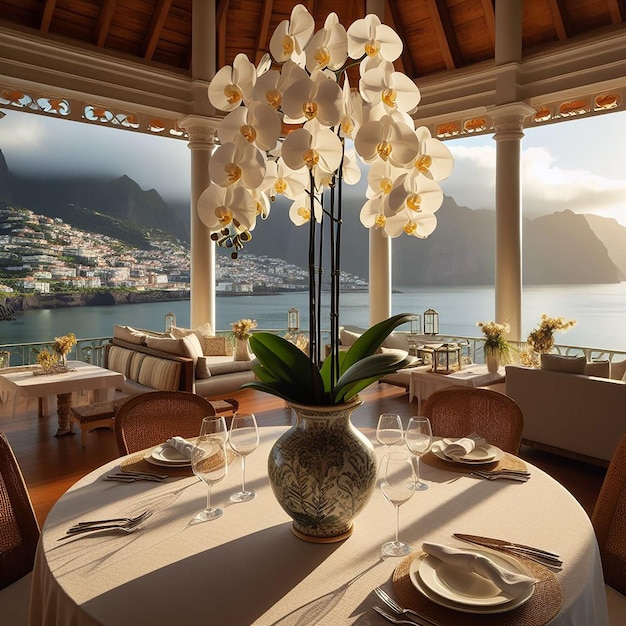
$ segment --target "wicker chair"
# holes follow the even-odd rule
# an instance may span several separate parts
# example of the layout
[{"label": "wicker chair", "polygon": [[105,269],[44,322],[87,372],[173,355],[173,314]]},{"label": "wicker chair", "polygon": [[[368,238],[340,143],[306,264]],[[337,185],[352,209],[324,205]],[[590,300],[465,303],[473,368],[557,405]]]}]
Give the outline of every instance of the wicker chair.
[{"label": "wicker chair", "polygon": [[35,553],[40,531],[24,480],[12,449],[4,433],[0,432],[0,614],[2,623],[17,625],[27,623],[30,588],[30,573],[33,568]]},{"label": "wicker chair", "polygon": [[487,389],[453,386],[436,391],[426,399],[422,412],[431,422],[433,435],[444,437],[464,437],[474,432],[486,438],[489,443],[498,447],[504,451],[518,455],[520,446],[523,428],[523,415],[518,405],[509,397],[501,393]]},{"label": "wicker chair", "polygon": [[174,436],[194,437],[199,434],[203,417],[216,415],[215,409],[209,401],[193,393],[181,391],[155,391],[133,396],[124,402],[117,411],[115,418],[115,431],[119,452],[123,455],[143,450],[151,446],[155,446]]},{"label": "wicker chair", "polygon": [[626,449],[626,436],[624,436],[614,453],[601,488],[591,519],[597,539],[602,560],[609,612],[609,624],[623,624],[626,614]]}]

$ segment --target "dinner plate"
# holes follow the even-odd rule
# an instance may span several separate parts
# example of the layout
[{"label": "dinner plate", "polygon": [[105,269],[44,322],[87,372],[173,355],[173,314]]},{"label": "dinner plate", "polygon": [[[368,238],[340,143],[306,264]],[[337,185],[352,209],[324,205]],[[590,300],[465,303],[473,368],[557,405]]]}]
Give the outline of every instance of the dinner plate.
[{"label": "dinner plate", "polygon": [[153,464],[163,466],[191,466],[191,460],[170,446],[160,445],[146,452],[144,456],[145,460]]},{"label": "dinner plate", "polygon": [[433,443],[431,450],[438,458],[448,462],[466,464],[470,465],[490,463],[499,461],[503,456],[503,451],[498,447],[488,444],[480,447],[461,457],[455,458],[449,457],[442,451],[446,444],[442,441]]},{"label": "dinner plate", "polygon": [[[409,573],[412,584],[420,593],[437,604],[460,612],[473,613],[500,613],[512,610],[527,602],[533,596],[535,585],[531,586],[527,591],[512,599],[503,595],[497,587],[485,579],[475,581],[482,578],[476,574],[465,573],[423,553],[412,562]],[[478,553],[487,555],[501,566],[510,568],[522,574],[533,576],[528,569],[512,557],[486,550],[474,550]],[[450,573],[454,568],[458,572]]]}]

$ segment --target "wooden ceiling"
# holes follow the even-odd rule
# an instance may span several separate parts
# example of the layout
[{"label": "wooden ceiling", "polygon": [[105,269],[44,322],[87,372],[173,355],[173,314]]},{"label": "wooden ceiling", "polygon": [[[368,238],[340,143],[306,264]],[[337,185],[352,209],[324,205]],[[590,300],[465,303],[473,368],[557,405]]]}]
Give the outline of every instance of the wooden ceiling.
[{"label": "wooden ceiling", "polygon": [[[0,0],[0,26],[95,49],[100,53],[127,58],[188,75],[190,71],[192,27],[191,20],[192,0]],[[405,43],[403,55],[396,63],[397,68],[414,79],[451,70],[463,68],[494,59],[494,0],[385,0],[385,21],[397,31]],[[625,28],[626,8],[623,0],[523,0],[523,54],[527,55],[578,37]],[[289,18],[295,0],[216,0],[217,67],[231,63],[237,53],[244,52],[255,62],[268,50],[269,39],[278,22]],[[365,0],[301,0],[316,19],[317,27],[321,27],[328,13],[335,11],[345,26],[366,15]]]}]

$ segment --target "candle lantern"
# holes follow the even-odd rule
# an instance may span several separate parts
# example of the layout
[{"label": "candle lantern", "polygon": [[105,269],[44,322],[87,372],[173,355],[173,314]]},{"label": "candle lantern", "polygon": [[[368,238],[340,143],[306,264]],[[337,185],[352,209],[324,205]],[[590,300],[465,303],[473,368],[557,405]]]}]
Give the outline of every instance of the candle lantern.
[{"label": "candle lantern", "polygon": [[176,317],[173,312],[168,312],[165,316],[165,321],[164,326],[165,332],[170,332],[172,328],[172,327],[176,326]]},{"label": "candle lantern", "polygon": [[432,361],[432,371],[436,373],[442,373],[446,374],[462,369],[461,352],[461,347],[456,344],[452,344],[445,343],[433,350]]},{"label": "candle lantern", "polygon": [[300,328],[300,321],[299,310],[295,308],[290,308],[288,312],[288,322],[287,326],[290,333],[297,332]]},{"label": "candle lantern", "polygon": [[439,332],[439,315],[437,311],[431,308],[430,308],[424,312],[424,334],[431,335],[437,335]]}]

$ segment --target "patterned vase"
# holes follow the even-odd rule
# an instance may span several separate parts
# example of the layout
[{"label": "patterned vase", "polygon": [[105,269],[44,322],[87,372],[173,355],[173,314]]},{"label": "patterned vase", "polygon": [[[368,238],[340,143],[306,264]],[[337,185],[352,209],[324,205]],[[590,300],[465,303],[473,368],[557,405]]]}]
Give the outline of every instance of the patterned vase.
[{"label": "patterned vase", "polygon": [[358,396],[351,403],[334,406],[309,406],[289,404],[297,416],[296,424],[278,439],[270,451],[268,462],[269,479],[275,496],[284,510],[293,520],[292,530],[297,537],[307,541],[323,543],[341,541],[350,536],[353,530],[353,519],[362,509],[368,501],[375,488],[377,465],[374,448],[367,438],[353,426],[349,416],[364,401]]},{"label": "patterned vase", "polygon": [[236,361],[251,361],[251,356],[248,339],[243,339],[235,338],[235,346],[233,358]]}]

